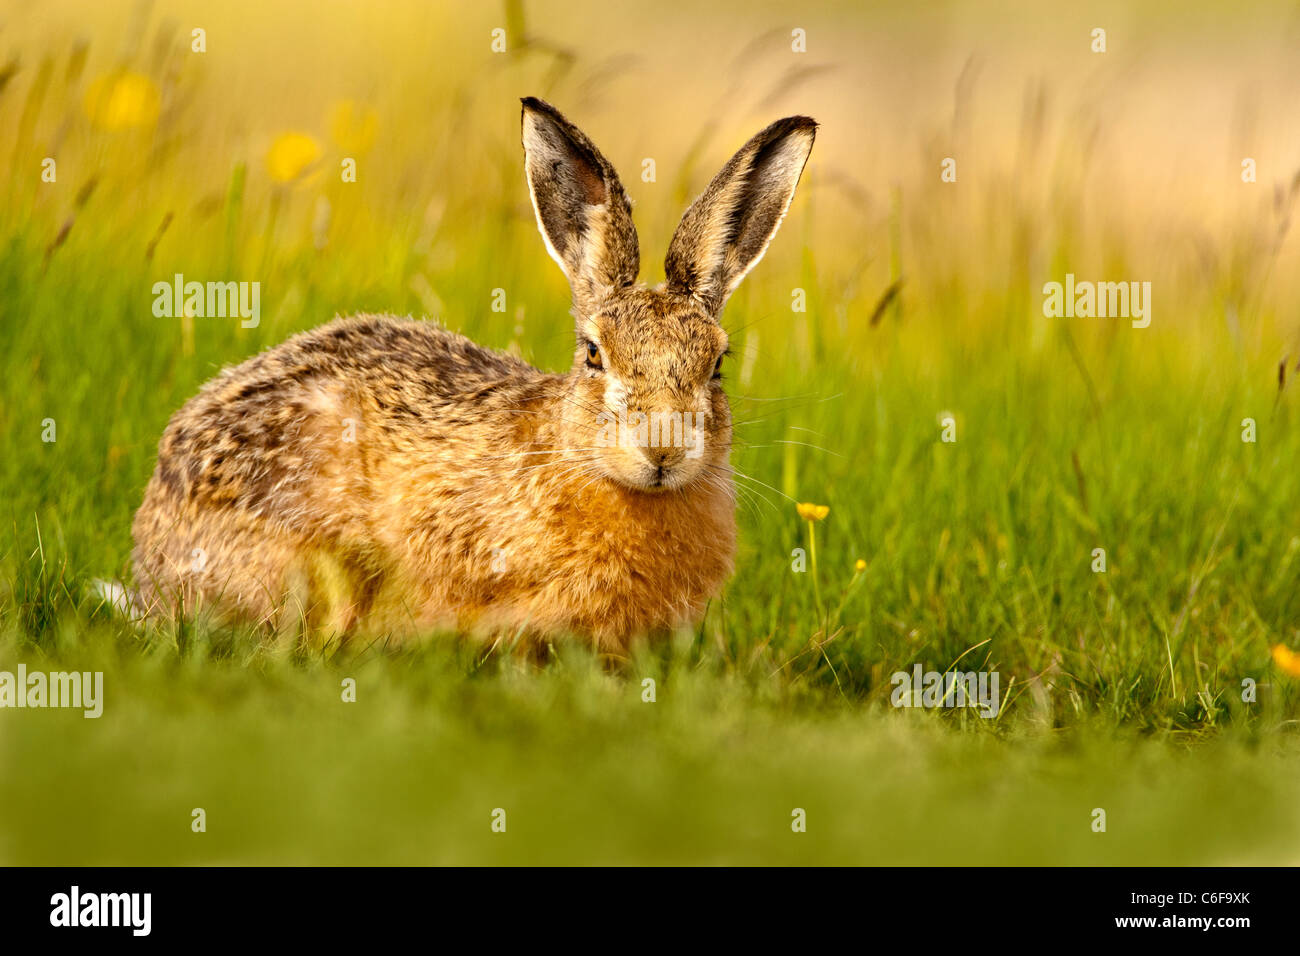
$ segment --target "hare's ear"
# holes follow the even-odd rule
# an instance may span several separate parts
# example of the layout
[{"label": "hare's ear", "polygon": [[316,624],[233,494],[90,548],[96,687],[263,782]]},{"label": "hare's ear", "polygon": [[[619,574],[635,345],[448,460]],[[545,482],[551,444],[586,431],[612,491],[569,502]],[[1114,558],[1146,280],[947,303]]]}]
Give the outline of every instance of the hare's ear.
[{"label": "hare's ear", "polygon": [[762,257],[786,213],[812,147],[817,123],[808,117],[796,116],[779,120],[757,134],[736,153],[684,215],[670,244],[665,263],[668,291],[691,296],[715,317],[739,282]]},{"label": "hare's ear", "polygon": [[631,217],[631,203],[613,167],[582,132],[551,106],[537,98],[523,98],[522,128],[527,181],[538,223],[550,253],[568,277],[577,309],[589,315],[609,292],[635,283],[639,269],[638,239]]}]

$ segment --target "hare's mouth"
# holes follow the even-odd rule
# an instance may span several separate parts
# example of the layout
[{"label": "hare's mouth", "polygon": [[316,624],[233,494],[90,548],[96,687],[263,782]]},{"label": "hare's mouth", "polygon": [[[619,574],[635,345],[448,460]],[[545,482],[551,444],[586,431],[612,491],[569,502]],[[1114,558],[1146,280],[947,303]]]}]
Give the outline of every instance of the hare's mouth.
[{"label": "hare's mouth", "polygon": [[600,470],[614,483],[626,489],[651,494],[658,494],[684,490],[698,479],[703,470],[699,455],[683,454],[678,450],[621,446],[608,450],[598,458]]},{"label": "hare's mouth", "polygon": [[695,469],[689,468],[685,462],[669,463],[659,463],[647,462],[632,478],[631,484],[639,490],[654,493],[659,493],[680,490],[688,486],[695,478]]},{"label": "hare's mouth", "polygon": [[670,483],[675,477],[675,469],[669,466],[657,465],[644,486],[648,491],[665,491],[674,486]]}]

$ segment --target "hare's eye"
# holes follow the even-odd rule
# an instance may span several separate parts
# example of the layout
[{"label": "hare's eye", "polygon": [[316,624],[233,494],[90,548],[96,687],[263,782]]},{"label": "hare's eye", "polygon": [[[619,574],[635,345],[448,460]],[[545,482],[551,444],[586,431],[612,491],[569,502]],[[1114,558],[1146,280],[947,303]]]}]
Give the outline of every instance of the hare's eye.
[{"label": "hare's eye", "polygon": [[589,368],[600,369],[603,367],[600,350],[596,343],[589,341],[587,343],[587,356],[586,363]]},{"label": "hare's eye", "polygon": [[719,356],[715,364],[712,378],[717,379],[721,378],[721,373],[724,356]]}]

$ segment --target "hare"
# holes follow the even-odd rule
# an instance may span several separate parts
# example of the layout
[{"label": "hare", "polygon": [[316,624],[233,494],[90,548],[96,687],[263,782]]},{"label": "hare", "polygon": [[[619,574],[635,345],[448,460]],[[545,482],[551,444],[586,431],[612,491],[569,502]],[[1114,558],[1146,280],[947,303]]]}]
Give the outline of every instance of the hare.
[{"label": "hare", "polygon": [[639,250],[630,201],[614,169],[586,136],[546,102],[526,97],[521,115],[526,177],[540,232],[571,286],[577,337],[573,365],[566,374],[548,374],[429,322],[368,314],[335,320],[221,372],[172,418],[160,440],[158,461],[133,525],[136,604],[145,615],[190,614],[201,608],[274,629],[309,627],[342,639],[358,631],[396,636],[442,629],[471,634],[578,635],[607,650],[696,621],[732,571],[736,530],[729,405],[719,379],[728,340],[717,319],[728,296],[763,254],[786,213],[814,142],[816,123],[800,115],[776,121],[744,144],[685,213],[667,251],[665,285],[652,289],[638,284]]}]

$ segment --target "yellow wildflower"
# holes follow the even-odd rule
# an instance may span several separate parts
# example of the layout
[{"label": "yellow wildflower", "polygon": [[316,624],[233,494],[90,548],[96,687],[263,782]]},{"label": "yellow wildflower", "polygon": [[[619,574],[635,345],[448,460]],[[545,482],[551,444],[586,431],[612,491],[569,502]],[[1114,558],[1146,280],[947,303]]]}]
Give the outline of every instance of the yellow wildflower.
[{"label": "yellow wildflower", "polygon": [[1279,669],[1290,676],[1300,678],[1300,655],[1292,651],[1284,645],[1279,643],[1272,648],[1273,659]]},{"label": "yellow wildflower", "polygon": [[99,77],[89,85],[83,103],[84,111],[93,124],[106,130],[118,130],[141,126],[149,126],[156,122],[160,111],[161,99],[159,89],[148,76],[130,71],[118,71]]},{"label": "yellow wildflower", "polygon": [[281,183],[290,183],[302,176],[321,157],[321,150],[315,139],[307,134],[299,132],[286,132],[279,135],[272,144],[266,155],[266,164],[269,175],[275,181]]},{"label": "yellow wildflower", "polygon": [[797,503],[796,508],[797,512],[802,519],[809,521],[819,521],[827,517],[829,510],[829,506],[810,503]]}]

